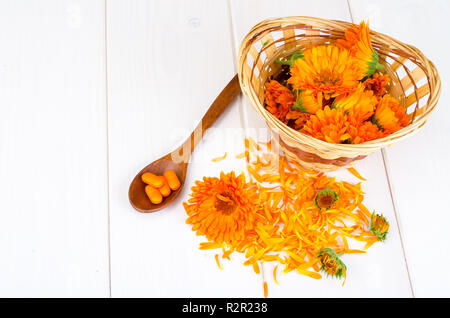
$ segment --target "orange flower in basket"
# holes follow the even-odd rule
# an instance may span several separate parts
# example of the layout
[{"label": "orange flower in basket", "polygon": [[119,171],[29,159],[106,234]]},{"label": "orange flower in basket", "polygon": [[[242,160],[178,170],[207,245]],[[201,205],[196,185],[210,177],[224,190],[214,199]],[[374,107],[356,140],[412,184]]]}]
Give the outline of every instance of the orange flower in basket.
[{"label": "orange flower in basket", "polygon": [[289,122],[289,120],[293,120],[294,122],[291,126],[290,124],[291,127],[297,130],[301,130],[306,122],[308,121],[311,115],[307,113],[301,112],[296,110],[292,110],[287,113],[286,118]]},{"label": "orange flower in basket", "polygon": [[348,133],[351,137],[351,144],[358,144],[369,141],[381,138],[386,135],[380,130],[379,130],[378,126],[369,121],[361,122],[350,119],[350,125],[348,129]]},{"label": "orange flower in basket", "polygon": [[334,96],[351,92],[358,86],[358,80],[361,79],[360,72],[354,61],[351,57],[349,51],[330,45],[325,46],[316,46],[310,47],[304,50],[304,57],[296,59],[291,70],[291,76],[288,80],[295,90],[310,90],[316,93],[323,92],[325,99],[329,96]]},{"label": "orange flower in basket", "polygon": [[183,202],[188,218],[185,222],[193,225],[192,230],[197,232],[197,235],[205,235],[208,240],[232,245],[240,242],[246,239],[249,231],[254,229],[255,225],[255,219],[258,196],[255,185],[251,183],[246,183],[244,174],[240,174],[237,178],[233,172],[226,174],[222,172],[220,178],[212,177],[204,177],[202,181],[196,181],[196,185],[192,187],[192,198],[188,200],[188,203]]},{"label": "orange flower in basket", "polygon": [[292,105],[296,103],[295,97],[288,88],[285,87],[275,80],[272,80],[266,84],[266,92],[265,96],[266,108],[270,112],[276,117],[282,121],[286,123],[285,117]]},{"label": "orange flower in basket", "polygon": [[366,79],[363,83],[366,89],[369,90],[373,91],[374,95],[378,98],[380,98],[387,93],[387,86],[390,81],[390,77],[386,74],[382,74],[376,73],[370,78]]},{"label": "orange flower in basket", "polygon": [[342,109],[346,112],[350,114],[356,120],[360,122],[364,121],[370,118],[373,114],[376,106],[379,100],[374,96],[372,91],[366,89],[361,83],[354,92],[336,97],[333,103],[334,108]]},{"label": "orange flower in basket", "polygon": [[345,39],[340,39],[336,42],[338,47],[349,50],[351,54],[361,71],[361,75],[359,79],[361,79],[366,76],[370,76],[375,73],[376,70],[384,69],[384,66],[378,63],[378,53],[373,48],[371,42],[368,23],[367,25],[363,21],[359,26],[355,25],[345,31]]},{"label": "orange flower in basket", "polygon": [[343,109],[331,109],[327,105],[323,110],[319,110],[316,115],[312,115],[303,127],[302,132],[306,133],[318,139],[332,143],[340,143],[345,142],[351,138],[347,131],[349,124],[347,117]]},{"label": "orange flower in basket", "polygon": [[387,94],[383,96],[383,97],[378,104],[374,114],[372,118],[372,122],[377,125],[379,129],[383,131],[387,134],[390,134],[408,125],[410,120],[406,112],[405,108],[400,105],[398,100]]},{"label": "orange flower in basket", "polygon": [[297,103],[291,107],[293,110],[297,110],[303,112],[303,113],[314,114],[323,107],[323,94],[320,92],[317,93],[313,91],[309,90],[303,91],[298,91]]}]

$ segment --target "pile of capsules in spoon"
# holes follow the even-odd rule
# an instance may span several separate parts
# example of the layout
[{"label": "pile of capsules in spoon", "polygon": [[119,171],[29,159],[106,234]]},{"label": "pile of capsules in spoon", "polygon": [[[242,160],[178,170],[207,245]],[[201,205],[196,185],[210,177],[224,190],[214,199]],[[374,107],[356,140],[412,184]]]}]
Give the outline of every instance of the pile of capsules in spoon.
[{"label": "pile of capsules in spoon", "polygon": [[146,184],[145,191],[148,197],[153,204],[160,204],[164,198],[170,196],[171,192],[176,190],[180,188],[181,184],[177,176],[173,170],[166,170],[162,176],[158,176],[152,173],[148,172],[144,173],[141,177],[142,181]]}]

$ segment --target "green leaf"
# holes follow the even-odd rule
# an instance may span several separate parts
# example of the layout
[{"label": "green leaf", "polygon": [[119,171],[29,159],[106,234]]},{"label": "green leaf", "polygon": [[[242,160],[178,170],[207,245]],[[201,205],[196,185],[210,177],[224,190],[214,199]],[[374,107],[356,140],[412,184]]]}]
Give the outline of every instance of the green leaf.
[{"label": "green leaf", "polygon": [[288,65],[291,66],[291,61],[289,60],[277,60],[279,61],[275,61],[274,64]]},{"label": "green leaf", "polygon": [[306,113],[307,111],[306,107],[303,104],[301,98],[301,90],[297,90],[297,99],[296,104],[291,106],[291,109],[300,111]]},{"label": "green leaf", "polygon": [[296,52],[291,56],[289,60],[283,60],[275,61],[275,64],[290,65],[288,66],[293,67],[295,60],[299,59],[297,58],[302,58],[304,57],[303,52],[299,51],[297,52]]},{"label": "green leaf", "polygon": [[375,51],[373,51],[371,61],[369,61],[367,66],[366,77],[368,77],[372,76],[375,72],[377,70],[384,70],[384,66],[378,63],[379,59],[378,53]]},{"label": "green leaf", "polygon": [[384,129],[381,125],[379,121],[375,115],[375,113],[371,118],[372,123],[377,126],[379,130],[384,131]]},{"label": "green leaf", "polygon": [[291,56],[290,60],[292,61],[292,64],[296,59],[300,58],[304,58],[304,55],[302,51],[299,51],[295,53]]}]

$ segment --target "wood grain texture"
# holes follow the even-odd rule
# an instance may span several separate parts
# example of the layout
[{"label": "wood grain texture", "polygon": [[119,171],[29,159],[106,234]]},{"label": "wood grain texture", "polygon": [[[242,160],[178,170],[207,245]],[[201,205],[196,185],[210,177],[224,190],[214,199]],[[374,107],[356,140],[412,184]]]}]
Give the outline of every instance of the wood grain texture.
[{"label": "wood grain texture", "polygon": [[0,248],[2,255],[0,266],[0,297],[104,297],[109,296],[108,245],[107,175],[104,39],[104,1],[56,1],[0,1],[0,38],[4,46],[0,53],[0,194]]},{"label": "wood grain texture", "polygon": [[[161,213],[139,214],[130,206],[127,196],[129,183],[140,168],[176,148],[187,138],[216,96],[236,72],[236,53],[241,40],[254,24],[267,17],[302,15],[351,21],[347,1],[251,0],[192,1],[48,0],[0,1],[0,38],[5,47],[0,52],[0,226],[0,297],[109,297],[111,290],[114,297],[263,297],[263,277],[244,266],[242,257],[232,254],[232,262],[221,260],[224,272],[216,267],[213,251],[199,251],[198,244],[204,240],[196,236],[185,223],[186,215],[181,205],[188,197],[190,184],[204,176],[217,176],[222,171],[245,171],[245,162],[234,157],[243,150],[242,138],[246,135],[262,140],[269,137],[266,125],[242,98],[238,98],[205,135],[192,156],[185,186],[171,208]],[[349,1],[354,22],[369,18],[371,27],[417,47],[436,64],[443,83],[443,91],[437,109],[419,134],[385,151],[374,153],[355,167],[368,180],[363,186],[368,207],[384,214],[392,224],[386,243],[374,245],[367,254],[346,256],[349,275],[344,288],[338,280],[324,279],[317,281],[295,274],[279,275],[280,286],[272,283],[272,264],[265,264],[262,273],[269,284],[269,297],[408,297],[414,294],[420,297],[449,297],[450,274],[434,268],[450,262],[449,240],[446,227],[450,220],[447,205],[450,152],[448,120],[450,96],[445,88],[450,78],[450,65],[447,58],[448,44],[441,37],[449,28],[446,22],[450,12],[447,0]],[[397,216],[392,205],[383,159],[387,164]],[[357,182],[351,175],[344,171],[333,173],[338,177]],[[413,289],[410,284],[403,254],[402,237]],[[226,160],[215,163],[210,159],[221,156],[228,152]],[[111,273],[109,269],[109,243],[111,247]]]},{"label": "wood grain texture", "polygon": [[450,297],[450,274],[447,270],[440,271],[441,265],[450,263],[450,240],[448,234],[448,226],[450,219],[448,204],[450,171],[449,163],[450,159],[450,127],[448,119],[450,115],[450,95],[447,88],[450,78],[450,63],[447,52],[450,48],[449,41],[441,41],[439,35],[429,30],[442,30],[438,33],[447,34],[450,29],[447,18],[450,14],[450,3],[444,0],[426,1],[381,1],[350,1],[351,12],[356,22],[368,18],[373,29],[390,35],[417,47],[434,63],[441,77],[443,88],[439,103],[423,129],[416,135],[390,148],[385,151],[392,188],[403,235],[405,249],[415,297]]},{"label": "wood grain texture", "polygon": [[[187,138],[216,97],[236,73],[233,63],[230,28],[226,1],[109,1],[107,5],[107,21],[110,151],[111,229],[111,257],[112,297],[127,296],[152,297],[250,297],[259,295],[261,278],[253,273],[251,268],[244,267],[236,256],[232,262],[223,262],[224,271],[220,270],[215,263],[213,251],[200,251],[198,247],[203,238],[196,236],[185,222],[186,215],[181,203],[187,199],[194,181],[206,176],[217,176],[220,171],[241,170],[245,167],[244,160],[233,159],[235,154],[243,150],[241,125],[237,102],[233,102],[220,118],[207,132],[191,157],[185,185],[176,200],[163,211],[146,214],[136,212],[127,201],[128,184],[140,168],[176,148]],[[212,158],[223,155],[226,150],[230,154],[227,159],[218,163],[211,162]]]},{"label": "wood grain texture", "polygon": [[[377,151],[360,162],[355,167],[368,181],[363,184],[363,189],[367,194],[364,201],[369,209],[383,213],[391,223],[391,228],[388,239],[385,244],[378,244],[369,249],[367,254],[346,255],[343,261],[347,264],[348,270],[347,282],[341,288],[341,281],[330,279],[314,280],[296,273],[280,274],[278,279],[280,285],[275,284],[272,278],[273,265],[267,262],[263,268],[263,274],[269,285],[269,297],[408,297],[412,295],[393,207],[389,191],[381,152]],[[308,1],[288,0],[275,2],[271,1],[237,1],[231,1],[232,14],[235,33],[235,47],[239,47],[241,41],[254,24],[266,18],[272,17],[298,15],[340,20],[351,21],[350,15],[346,1]],[[244,102],[243,111],[244,122],[247,127],[246,132],[259,140],[269,135],[266,125],[251,107]],[[341,179],[359,182],[346,171],[338,171],[331,174]]]}]

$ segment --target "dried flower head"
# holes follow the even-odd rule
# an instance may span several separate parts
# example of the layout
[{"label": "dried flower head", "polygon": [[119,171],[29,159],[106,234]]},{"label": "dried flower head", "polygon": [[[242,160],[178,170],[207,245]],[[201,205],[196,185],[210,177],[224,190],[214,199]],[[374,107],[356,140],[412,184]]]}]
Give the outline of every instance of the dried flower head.
[{"label": "dried flower head", "polygon": [[320,269],[329,275],[334,277],[341,278],[346,276],[346,266],[340,259],[341,254],[338,255],[333,249],[329,248],[324,248],[317,254],[321,267]]},{"label": "dried flower head", "polygon": [[331,190],[328,185],[324,190],[319,191],[316,195],[314,199],[314,203],[317,208],[326,210],[331,208],[339,198],[339,196],[337,192],[333,190]]},{"label": "dried flower head", "polygon": [[385,217],[382,215],[377,214],[373,213],[371,219],[370,229],[370,233],[376,235],[378,239],[382,242],[386,239],[386,236],[388,232],[389,226],[389,224]]}]

